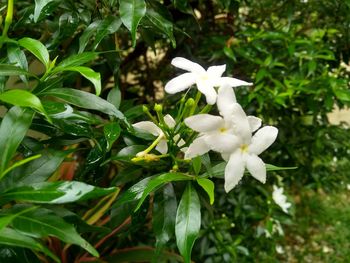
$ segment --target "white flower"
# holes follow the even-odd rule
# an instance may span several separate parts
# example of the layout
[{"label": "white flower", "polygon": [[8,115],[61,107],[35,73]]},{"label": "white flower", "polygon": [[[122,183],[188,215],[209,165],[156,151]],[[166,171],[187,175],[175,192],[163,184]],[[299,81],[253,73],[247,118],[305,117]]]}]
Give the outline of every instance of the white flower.
[{"label": "white flower", "polygon": [[[142,121],[132,125],[133,127],[142,131],[143,132],[151,134],[159,138],[160,138],[155,149],[161,153],[166,154],[168,150],[167,140],[165,135],[163,132],[157,125],[150,121]],[[168,114],[164,116],[164,121],[166,125],[170,128],[174,128],[176,124],[175,120]],[[178,144],[176,144],[180,147],[184,145],[186,143],[185,142],[182,138],[181,140],[178,134],[174,136],[174,140],[175,142],[179,140]]]},{"label": "white flower", "polygon": [[[199,132],[199,136],[194,140],[185,153],[185,159],[189,159],[207,152],[210,150],[214,150],[223,154],[230,153],[238,147],[241,140],[234,131],[233,111],[234,105],[238,105],[232,88],[226,85],[219,88],[217,105],[221,116],[216,116],[208,114],[200,114],[189,117],[185,119],[185,124],[192,129]],[[252,132],[261,126],[261,119],[251,116],[247,116],[249,128]]]},{"label": "white flower", "polygon": [[291,206],[291,203],[287,202],[287,198],[283,193],[284,190],[283,187],[280,187],[280,188],[275,185],[273,185],[273,189],[272,197],[274,201],[277,205],[281,207],[282,210],[286,213],[288,213],[288,208],[292,207]]},{"label": "white flower", "polygon": [[181,57],[177,57],[172,60],[171,64],[176,67],[189,71],[189,72],[174,78],[167,83],[165,87],[165,92],[172,94],[182,91],[188,88],[194,84],[196,84],[199,91],[205,95],[207,103],[211,105],[215,104],[217,97],[216,91],[214,87],[225,85],[225,84],[231,87],[235,87],[245,85],[251,85],[253,84],[244,81],[229,77],[221,77],[226,69],[226,65],[215,66],[211,66],[206,70],[200,65],[189,60]]}]

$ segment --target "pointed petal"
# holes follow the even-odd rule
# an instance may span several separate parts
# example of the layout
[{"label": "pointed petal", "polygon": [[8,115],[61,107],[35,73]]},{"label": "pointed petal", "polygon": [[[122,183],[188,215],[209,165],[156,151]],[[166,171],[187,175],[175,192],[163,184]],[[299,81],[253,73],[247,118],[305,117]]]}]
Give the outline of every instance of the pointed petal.
[{"label": "pointed petal", "polygon": [[211,83],[211,80],[207,80],[205,81],[201,80],[197,80],[197,82],[196,82],[198,90],[202,92],[205,95],[207,103],[210,105],[216,104],[215,103],[217,98],[217,94],[216,91]]},{"label": "pointed petal", "polygon": [[228,192],[234,188],[242,178],[244,173],[245,165],[244,161],[240,152],[238,151],[237,151],[232,154],[231,155],[229,160],[225,168],[225,191]]},{"label": "pointed petal", "polygon": [[162,132],[162,130],[156,125],[152,122],[148,121],[143,121],[136,123],[132,125],[133,127],[142,131],[142,132],[149,133],[155,136],[159,136]]},{"label": "pointed petal", "polygon": [[253,132],[260,128],[261,124],[262,124],[262,120],[260,118],[253,116],[248,116],[247,119],[248,117],[249,127],[250,125],[251,132]]},{"label": "pointed petal", "polygon": [[198,74],[203,74],[206,72],[204,68],[197,63],[191,61],[185,58],[181,57],[175,57],[171,62],[172,65],[178,68],[191,72]]},{"label": "pointed petal", "polygon": [[168,114],[164,116],[164,121],[166,125],[170,128],[174,128],[176,124],[176,123],[172,116]]},{"label": "pointed petal", "polygon": [[221,86],[218,91],[217,104],[220,114],[226,119],[224,120],[230,120],[230,116],[232,115],[232,108],[233,104],[237,102],[235,94],[232,88],[226,85],[222,86]]},{"label": "pointed petal", "polygon": [[224,133],[219,132],[208,135],[205,136],[205,141],[211,150],[221,153],[231,153],[236,149],[238,148],[241,143],[241,140],[236,136],[228,133]]},{"label": "pointed petal", "polygon": [[196,78],[195,74],[191,73],[185,73],[181,75],[172,79],[165,85],[165,91],[170,94],[174,94],[178,92],[180,92],[187,89],[194,84],[195,84],[196,80]]},{"label": "pointed petal", "polygon": [[243,141],[246,144],[250,144],[251,136],[251,131],[249,123],[246,115],[240,104],[236,103],[232,105],[232,114],[231,121],[233,130],[235,135],[239,136]]},{"label": "pointed petal", "polygon": [[210,150],[208,146],[207,146],[203,137],[203,136],[195,139],[190,145],[185,153],[184,159],[190,159],[200,155],[202,155],[206,153]]},{"label": "pointed petal", "polygon": [[210,78],[220,78],[225,71],[226,69],[226,65],[221,65],[217,66],[212,66],[207,69],[207,74],[208,74]]},{"label": "pointed petal", "polygon": [[184,120],[185,124],[193,130],[197,131],[198,132],[206,132],[213,131],[219,129],[224,125],[224,121],[222,117],[212,115],[208,114],[197,114],[199,115],[194,115],[189,117]]},{"label": "pointed petal", "polygon": [[246,157],[246,166],[251,175],[262,183],[265,183],[266,181],[266,170],[265,163],[262,161],[263,160],[256,155],[252,154],[247,154]]},{"label": "pointed petal", "polygon": [[278,133],[278,129],[276,127],[270,126],[265,126],[257,131],[253,137],[248,149],[250,153],[258,155],[268,148],[276,139]]},{"label": "pointed petal", "polygon": [[219,81],[220,86],[225,85],[227,85],[231,87],[246,86],[254,85],[251,83],[234,78],[230,77],[221,77]]},{"label": "pointed petal", "polygon": [[165,139],[161,139],[163,140],[160,140],[156,147],[154,148],[162,154],[166,154],[168,150],[167,140]]}]

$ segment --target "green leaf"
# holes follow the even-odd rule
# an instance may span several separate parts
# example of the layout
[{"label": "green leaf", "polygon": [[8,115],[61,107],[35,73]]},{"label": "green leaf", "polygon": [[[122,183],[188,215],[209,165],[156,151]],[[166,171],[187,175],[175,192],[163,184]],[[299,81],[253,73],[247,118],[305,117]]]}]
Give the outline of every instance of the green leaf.
[{"label": "green leaf", "polygon": [[102,20],[97,20],[92,23],[86,28],[81,36],[80,35],[79,42],[79,49],[78,53],[82,53],[84,50],[90,39],[96,31],[98,27],[100,27]]},{"label": "green leaf", "polygon": [[[37,209],[39,207],[32,206],[18,211],[13,211],[12,213],[6,214],[0,214],[0,231],[9,224],[18,216],[31,210]],[[4,210],[0,211],[3,212],[3,211]]]},{"label": "green leaf", "polygon": [[214,190],[215,186],[213,182],[210,180],[206,178],[197,178],[197,183],[206,191],[208,195],[210,200],[210,201],[211,206],[214,202]]},{"label": "green leaf", "polygon": [[112,115],[120,119],[125,120],[124,115],[118,110],[117,110],[115,106],[107,101],[93,94],[84,91],[66,88],[58,88],[56,89],[52,89],[44,92],[43,94],[53,96],[59,98],[68,103],[82,108],[100,111],[106,114]]},{"label": "green leaf", "polygon": [[148,11],[147,12],[146,16],[151,23],[157,28],[165,34],[170,40],[172,44],[173,48],[176,48],[176,41],[173,34],[173,23],[166,19],[157,12],[150,8],[146,10]]},{"label": "green leaf", "polygon": [[334,93],[339,100],[346,102],[350,102],[350,90],[345,90],[338,89],[334,90]]},{"label": "green leaf", "polygon": [[[16,45],[7,45],[7,52],[8,58],[10,63],[14,64],[14,65],[19,67],[26,71],[28,71],[28,63],[25,55],[23,51]],[[26,77],[26,75],[21,75],[20,78],[21,78],[23,82],[27,83],[28,81]]]},{"label": "green leaf", "polygon": [[16,187],[2,193],[0,202],[3,202],[13,200],[30,202],[37,203],[58,204],[67,203],[86,200],[88,199],[95,198],[109,194],[115,191],[115,187],[105,188],[101,188],[86,184],[81,182],[73,181],[60,181],[56,182],[47,182],[35,183],[24,186]]},{"label": "green leaf", "polygon": [[122,23],[122,22],[119,17],[113,16],[109,16],[105,18],[101,21],[101,23],[97,26],[97,30],[94,43],[93,44],[93,50],[95,50],[99,44],[107,35],[115,33],[120,27]]},{"label": "green leaf", "polygon": [[3,177],[3,176],[10,172],[11,170],[15,169],[15,168],[23,165],[36,159],[40,158],[41,156],[40,154],[36,154],[38,155],[31,156],[22,160],[18,161],[17,161],[3,172],[0,175],[0,181]]},{"label": "green leaf", "polygon": [[31,52],[33,55],[43,63],[47,71],[49,69],[50,63],[49,55],[48,51],[44,45],[39,41],[38,40],[26,37],[19,40],[18,41],[19,45]]},{"label": "green leaf", "polygon": [[83,76],[87,79],[94,85],[97,97],[98,96],[99,96],[101,92],[101,78],[100,73],[95,72],[95,71],[90,68],[82,66],[74,66],[72,67],[64,67],[56,68],[54,72],[56,73],[58,72],[71,71],[80,73]]},{"label": "green leaf", "polygon": [[189,182],[184,192],[177,210],[175,230],[177,245],[180,252],[184,259],[184,263],[191,263],[191,251],[195,241],[198,236],[200,228],[201,222],[200,202],[196,191]]},{"label": "green leaf", "polygon": [[34,253],[30,249],[18,247],[2,246],[0,248],[0,262],[12,263],[16,263],[20,262],[23,263],[42,263]]},{"label": "green leaf", "polygon": [[121,92],[119,88],[120,87],[114,87],[116,88],[112,88],[108,94],[107,99],[107,101],[114,105],[118,110],[121,102]]},{"label": "green leaf", "polygon": [[40,99],[32,93],[25,90],[16,89],[12,89],[4,92],[0,94],[0,100],[13,105],[18,106],[27,107],[31,107],[37,110],[43,114],[47,119],[50,122],[52,122],[50,118],[47,114],[44,108],[41,103]]},{"label": "green leaf", "polygon": [[179,181],[184,181],[193,180],[193,177],[188,176],[181,173],[165,173],[160,175],[149,181],[136,207],[135,210],[136,211],[140,208],[142,204],[148,195],[156,189],[165,184],[170,182]]},{"label": "green leaf", "polygon": [[198,156],[192,159],[192,165],[195,175],[198,175],[201,169],[201,158],[202,157]]},{"label": "green leaf", "polygon": [[156,238],[156,246],[158,254],[163,246],[167,243],[174,234],[175,222],[177,206],[176,196],[172,184],[168,183],[163,189],[162,198],[155,198],[153,205],[153,216],[152,218],[153,228]]},{"label": "green leaf", "polygon": [[29,72],[19,67],[13,65],[1,64],[0,67],[0,76],[12,76],[21,75],[32,76],[32,77],[35,75],[33,75]]},{"label": "green leaf", "polygon": [[0,181],[0,192],[16,187],[27,185],[33,183],[38,183],[46,180],[56,171],[67,155],[71,151],[58,151],[53,149],[49,149],[41,152],[41,157],[29,163],[27,163],[20,167],[18,167],[12,171],[9,176],[7,176]]},{"label": "green leaf", "polygon": [[51,2],[55,1],[53,0],[35,0],[34,18],[34,22],[37,23],[39,19],[40,15],[42,11],[45,7],[47,5]]},{"label": "green leaf", "polygon": [[64,68],[71,67],[81,66],[82,65],[92,61],[98,56],[98,53],[94,52],[84,52],[84,53],[72,55],[65,59],[60,62],[53,71],[54,72],[58,71],[62,71]]},{"label": "green leaf", "polygon": [[[65,242],[71,244],[75,244],[80,246],[96,257],[99,256],[98,252],[85,240],[78,234],[73,225],[69,224],[50,210],[44,208],[40,208],[34,210],[28,211],[17,216],[12,222],[13,228],[22,233],[29,236],[40,238],[51,236],[56,237]],[[9,213],[15,213],[19,210],[20,212],[23,206],[18,206],[10,210]]]},{"label": "green leaf", "polygon": [[107,149],[109,152],[113,144],[118,138],[121,132],[121,130],[120,125],[116,122],[110,122],[104,126],[104,133],[107,143]]},{"label": "green leaf", "polygon": [[55,255],[48,249],[40,243],[38,242],[34,239],[23,234],[15,230],[9,228],[5,228],[0,231],[0,244],[6,245],[9,246],[13,246],[26,248],[33,249],[31,250],[42,252],[49,256],[56,262],[60,262],[56,255]]},{"label": "green leaf", "polygon": [[10,109],[6,114],[3,119],[1,123],[0,130],[0,174],[4,171],[9,163],[9,162],[16,152],[19,145],[23,139],[29,128],[31,124],[34,113],[31,109],[23,109],[19,107],[15,106]]},{"label": "green leaf", "polygon": [[146,5],[144,0],[121,0],[119,1],[120,5],[119,10],[121,18],[121,19],[123,23],[131,33],[132,37],[132,45],[135,46],[136,44],[136,30],[140,21],[145,14],[146,12]]}]

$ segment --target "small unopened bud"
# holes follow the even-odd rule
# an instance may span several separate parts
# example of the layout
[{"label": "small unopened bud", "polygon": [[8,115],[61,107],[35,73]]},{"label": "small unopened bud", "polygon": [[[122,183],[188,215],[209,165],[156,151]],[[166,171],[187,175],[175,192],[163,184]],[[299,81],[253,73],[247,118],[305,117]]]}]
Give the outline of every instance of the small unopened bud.
[{"label": "small unopened bud", "polygon": [[154,109],[156,112],[162,112],[163,108],[161,104],[155,104]]},{"label": "small unopened bud", "polygon": [[142,108],[143,112],[145,112],[145,113],[149,112],[149,110],[147,106],[145,105],[143,105]]},{"label": "small unopened bud", "polygon": [[185,103],[186,107],[192,107],[195,103],[194,99],[193,98],[189,98],[186,103],[186,105]]}]

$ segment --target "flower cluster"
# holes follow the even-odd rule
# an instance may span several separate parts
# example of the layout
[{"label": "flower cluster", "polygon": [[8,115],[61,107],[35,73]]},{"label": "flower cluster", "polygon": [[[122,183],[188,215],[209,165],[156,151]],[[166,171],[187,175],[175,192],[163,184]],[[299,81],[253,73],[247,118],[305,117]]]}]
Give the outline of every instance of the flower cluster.
[{"label": "flower cluster", "polygon": [[[228,192],[235,187],[242,178],[246,168],[252,176],[264,184],[266,180],[266,169],[265,164],[258,156],[274,142],[277,136],[278,132],[277,128],[270,126],[261,127],[261,119],[253,116],[247,116],[241,106],[236,99],[233,87],[252,85],[252,84],[244,81],[229,77],[221,77],[227,67],[224,65],[210,67],[206,70],[198,64],[181,57],[177,57],[172,60],[172,65],[188,72],[176,77],[168,82],[165,87],[166,92],[172,94],[188,89],[195,84],[199,92],[205,95],[208,105],[213,105],[216,103],[220,116],[217,116],[206,113],[200,113],[193,116],[194,110],[188,117],[184,119],[184,123],[195,132],[199,132],[197,136],[185,150],[185,159],[190,159],[204,154],[211,150],[220,153],[222,157],[227,163],[225,170],[225,190]],[[134,124],[135,128],[141,129],[158,137],[156,149],[164,155],[167,151],[167,141],[166,137],[160,128],[155,124],[151,122],[142,122]],[[171,128],[175,127],[175,121],[168,115],[165,116],[166,125]],[[185,141],[174,138],[179,143],[178,146],[185,144]]]}]

